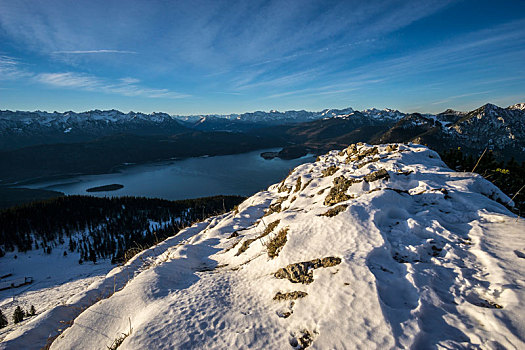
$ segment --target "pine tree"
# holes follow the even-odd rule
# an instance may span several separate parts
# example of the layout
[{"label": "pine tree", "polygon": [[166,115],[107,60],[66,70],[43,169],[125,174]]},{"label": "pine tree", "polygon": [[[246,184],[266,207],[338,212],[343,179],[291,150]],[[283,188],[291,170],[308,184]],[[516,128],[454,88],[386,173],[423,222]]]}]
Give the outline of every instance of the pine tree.
[{"label": "pine tree", "polygon": [[31,305],[29,314],[32,316],[34,316],[36,314],[36,310],[34,306],[35,305]]},{"label": "pine tree", "polygon": [[8,321],[6,317],[2,312],[0,309],[0,329],[6,327],[8,325]]},{"label": "pine tree", "polygon": [[20,306],[19,307],[18,305],[13,314],[13,320],[15,324],[16,324],[22,321],[25,315],[24,311],[22,310]]}]

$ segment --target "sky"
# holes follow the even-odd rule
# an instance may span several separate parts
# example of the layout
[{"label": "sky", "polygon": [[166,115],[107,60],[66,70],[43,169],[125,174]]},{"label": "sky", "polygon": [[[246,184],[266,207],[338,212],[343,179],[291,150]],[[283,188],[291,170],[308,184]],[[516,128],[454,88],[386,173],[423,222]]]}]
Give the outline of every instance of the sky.
[{"label": "sky", "polygon": [[505,107],[525,100],[525,1],[445,0],[353,0],[339,1],[281,0],[273,1],[245,0],[237,1],[75,0],[0,0],[0,109],[55,111],[109,109],[150,113],[154,111],[180,115],[239,113],[260,110],[321,110],[325,108],[392,108],[407,112],[437,113],[446,109],[471,110],[489,102]]}]

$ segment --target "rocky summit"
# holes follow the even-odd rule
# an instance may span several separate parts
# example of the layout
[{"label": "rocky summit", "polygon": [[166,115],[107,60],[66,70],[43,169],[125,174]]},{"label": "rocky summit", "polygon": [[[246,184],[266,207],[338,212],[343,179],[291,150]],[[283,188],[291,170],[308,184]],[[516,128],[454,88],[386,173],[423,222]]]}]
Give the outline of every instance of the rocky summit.
[{"label": "rocky summit", "polygon": [[8,335],[0,347],[37,349],[50,342],[51,349],[162,349],[185,348],[215,349],[238,348],[302,349],[309,347],[321,349],[450,348],[523,348],[525,333],[523,322],[525,294],[524,290],[525,221],[510,212],[513,202],[491,183],[474,173],[459,173],[447,168],[436,153],[423,146],[398,144],[380,145],[357,144],[319,156],[318,161],[298,166],[281,182],[247,199],[233,211],[196,224],[136,256],[125,265],[114,268],[107,276],[53,309],[41,314]]}]

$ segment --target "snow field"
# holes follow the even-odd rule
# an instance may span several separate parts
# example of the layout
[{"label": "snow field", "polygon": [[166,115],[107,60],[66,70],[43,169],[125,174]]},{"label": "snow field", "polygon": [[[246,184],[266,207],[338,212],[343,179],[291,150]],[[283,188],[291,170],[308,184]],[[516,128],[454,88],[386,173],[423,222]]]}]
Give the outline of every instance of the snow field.
[{"label": "snow field", "polygon": [[[68,302],[87,307],[53,343],[51,349],[104,349],[125,333],[120,349],[229,348],[263,348],[278,349],[311,347],[318,349],[455,348],[519,349],[525,347],[523,256],[525,224],[500,203],[509,203],[509,198],[489,182],[474,174],[454,172],[446,167],[435,152],[418,145],[389,145],[371,146],[358,143],[341,152],[331,151],[316,162],[299,166],[282,182],[247,199],[238,210],[203,222],[143,253],[123,268],[115,269],[85,292],[99,291],[127,270],[133,276],[120,284],[118,290],[89,306],[81,295]],[[35,329],[27,327],[25,337],[10,334],[9,345],[28,344]],[[286,230],[285,240],[280,239],[276,258],[269,258],[268,249],[281,230]],[[293,295],[298,299],[273,300],[278,293]],[[290,272],[289,278],[277,278],[282,268]],[[324,205],[329,194],[335,203]],[[305,283],[296,282],[296,277],[307,278]],[[327,213],[341,204],[340,210]]]}]

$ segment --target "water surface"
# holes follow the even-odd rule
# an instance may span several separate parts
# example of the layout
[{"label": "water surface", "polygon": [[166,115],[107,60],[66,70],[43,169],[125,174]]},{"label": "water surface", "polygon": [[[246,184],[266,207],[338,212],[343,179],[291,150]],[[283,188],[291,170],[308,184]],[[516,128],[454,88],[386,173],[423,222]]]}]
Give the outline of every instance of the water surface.
[{"label": "water surface", "polygon": [[[216,195],[220,194],[248,196],[266,188],[270,185],[280,181],[287,175],[290,170],[303,163],[314,161],[314,157],[309,155],[295,160],[283,160],[276,158],[269,160],[260,157],[261,152],[278,151],[278,149],[269,149],[234,155],[192,158],[181,160],[125,167],[116,173],[97,175],[86,175],[46,182],[34,183],[24,187],[55,190],[68,194],[87,194],[101,197],[108,196],[136,196],[155,197],[173,200]],[[85,192],[89,188],[103,186],[110,184],[121,184],[125,187],[115,191]]]}]

